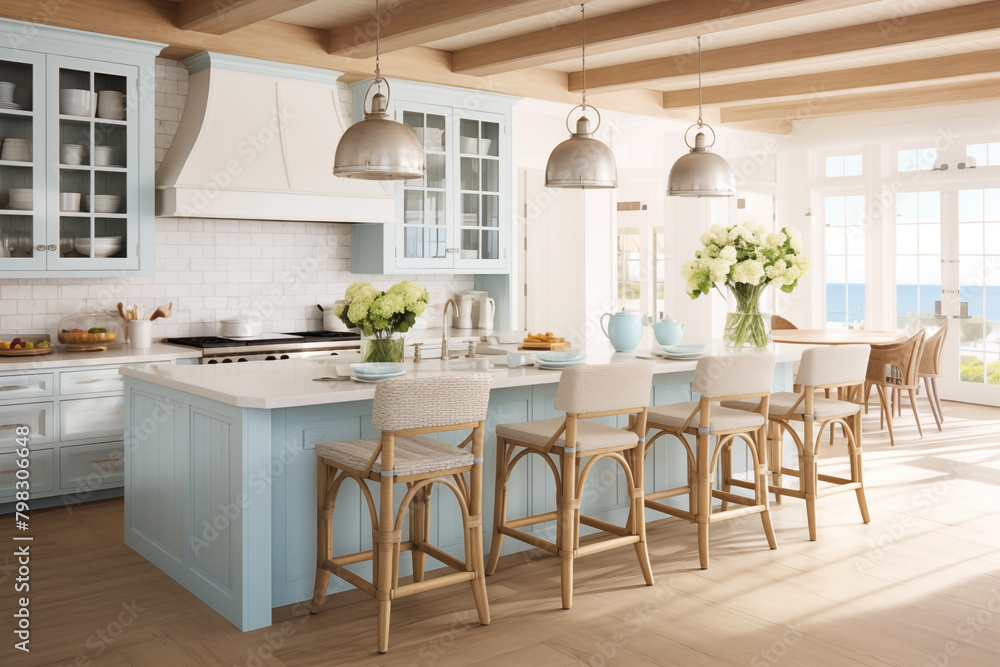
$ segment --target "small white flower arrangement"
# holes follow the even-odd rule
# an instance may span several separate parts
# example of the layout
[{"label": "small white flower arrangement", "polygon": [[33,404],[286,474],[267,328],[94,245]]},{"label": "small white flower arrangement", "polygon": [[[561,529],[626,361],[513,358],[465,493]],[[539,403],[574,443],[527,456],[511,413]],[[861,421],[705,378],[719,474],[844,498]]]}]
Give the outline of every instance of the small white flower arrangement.
[{"label": "small white flower arrangement", "polygon": [[784,226],[779,232],[769,233],[763,225],[745,223],[728,227],[716,224],[700,238],[703,248],[695,252],[695,258],[682,265],[682,274],[686,281],[686,291],[692,299],[708,293],[714,287],[721,292],[720,283],[725,284],[736,299],[738,312],[748,317],[730,317],[726,326],[726,342],[740,347],[748,343],[763,348],[769,341],[769,331],[759,310],[759,301],[765,287],[772,284],[788,294],[796,287],[799,279],[811,266],[811,261],[802,255],[800,231]]}]

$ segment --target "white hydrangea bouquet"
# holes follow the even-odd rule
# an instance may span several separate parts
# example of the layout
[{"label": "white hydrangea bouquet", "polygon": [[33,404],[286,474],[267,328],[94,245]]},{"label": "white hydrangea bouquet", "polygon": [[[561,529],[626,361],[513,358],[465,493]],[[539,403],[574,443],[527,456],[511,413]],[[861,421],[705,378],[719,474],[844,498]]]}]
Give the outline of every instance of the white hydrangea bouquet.
[{"label": "white hydrangea bouquet", "polygon": [[362,352],[363,362],[390,362],[403,360],[403,339],[397,335],[407,332],[426,308],[429,298],[428,291],[413,281],[401,281],[383,292],[366,282],[354,282],[345,292],[345,299],[349,302],[340,306],[333,312],[349,328],[359,328],[364,336],[369,339]]},{"label": "white hydrangea bouquet", "polygon": [[727,227],[715,225],[699,239],[704,248],[695,252],[695,258],[682,266],[682,274],[686,281],[686,291],[692,299],[708,293],[714,287],[721,292],[720,282],[727,286],[736,302],[736,310],[728,315],[723,340],[729,347],[766,347],[770,341],[770,323],[760,311],[760,298],[767,285],[774,285],[788,294],[796,287],[799,279],[811,266],[810,260],[802,256],[800,231],[784,226],[779,232],[769,233],[763,225],[746,223]]}]

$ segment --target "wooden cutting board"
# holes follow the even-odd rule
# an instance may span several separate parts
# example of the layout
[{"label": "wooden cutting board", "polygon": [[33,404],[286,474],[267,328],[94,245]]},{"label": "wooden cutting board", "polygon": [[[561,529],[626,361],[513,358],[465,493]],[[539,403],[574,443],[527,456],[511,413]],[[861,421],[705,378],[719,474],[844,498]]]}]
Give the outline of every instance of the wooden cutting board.
[{"label": "wooden cutting board", "polygon": [[572,343],[563,339],[555,340],[546,342],[540,341],[522,341],[522,344],[519,350],[557,350],[570,349]]}]

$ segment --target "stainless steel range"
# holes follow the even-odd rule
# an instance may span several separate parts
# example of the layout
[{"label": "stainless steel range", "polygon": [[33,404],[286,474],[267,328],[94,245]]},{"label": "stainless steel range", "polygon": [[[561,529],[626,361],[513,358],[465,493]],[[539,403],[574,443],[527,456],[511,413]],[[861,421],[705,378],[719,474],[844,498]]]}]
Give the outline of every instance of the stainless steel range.
[{"label": "stainless steel range", "polygon": [[360,335],[355,332],[322,332],[275,333],[243,338],[226,338],[213,336],[165,338],[163,342],[202,349],[203,353],[199,363],[210,364],[256,361],[271,361],[295,358],[326,356],[336,356],[360,349]]}]

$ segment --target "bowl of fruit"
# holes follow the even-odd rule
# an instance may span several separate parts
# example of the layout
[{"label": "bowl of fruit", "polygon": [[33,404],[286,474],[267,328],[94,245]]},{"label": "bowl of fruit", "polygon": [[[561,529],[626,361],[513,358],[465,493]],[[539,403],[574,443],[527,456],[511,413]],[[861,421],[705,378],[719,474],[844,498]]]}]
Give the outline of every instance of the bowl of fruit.
[{"label": "bowl of fruit", "polygon": [[117,324],[113,317],[105,313],[78,313],[62,318],[59,323],[57,337],[59,343],[66,351],[106,350],[108,344],[116,340],[117,336]]},{"label": "bowl of fruit", "polygon": [[0,356],[32,356],[52,353],[54,349],[47,338],[39,339],[36,337],[16,337],[9,341],[0,341]]}]

